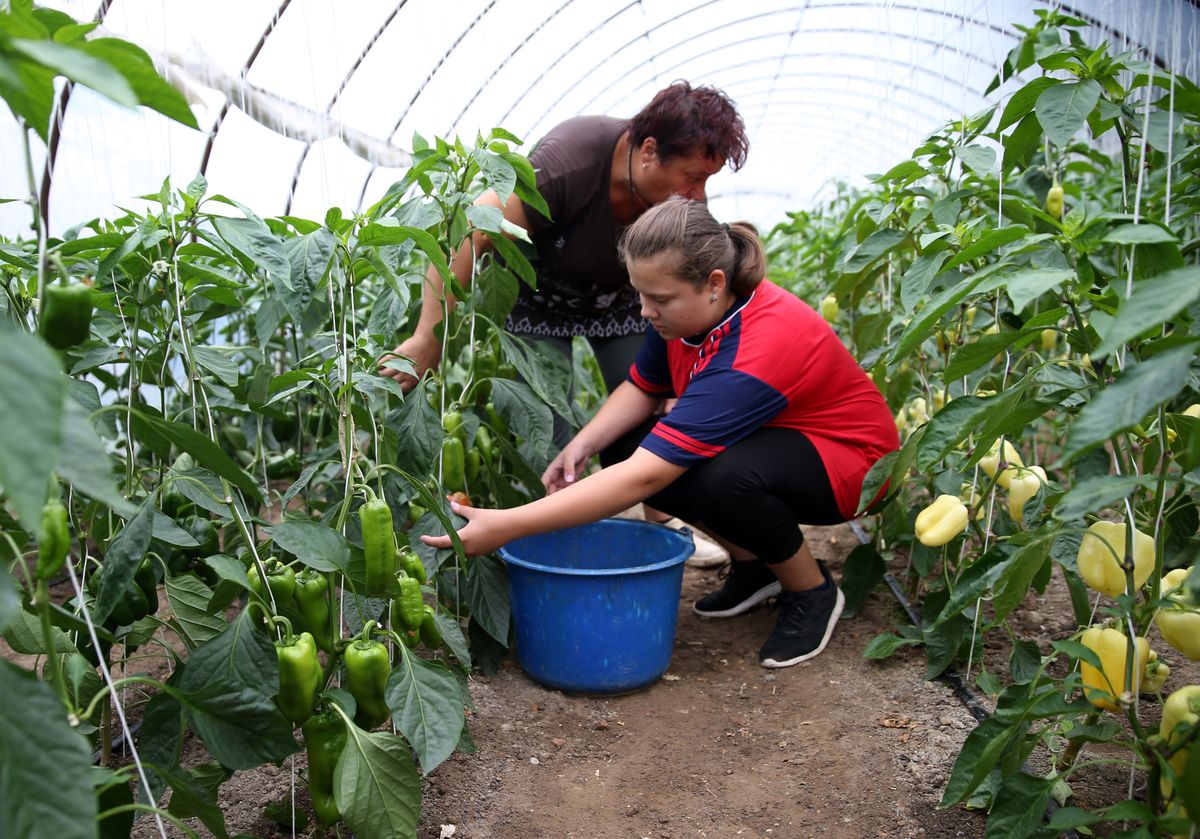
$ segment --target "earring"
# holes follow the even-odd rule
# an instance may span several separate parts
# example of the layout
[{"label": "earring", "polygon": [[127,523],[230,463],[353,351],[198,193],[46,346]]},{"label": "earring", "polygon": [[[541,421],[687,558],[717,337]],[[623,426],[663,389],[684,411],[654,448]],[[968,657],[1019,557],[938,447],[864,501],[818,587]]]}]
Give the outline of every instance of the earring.
[{"label": "earring", "polygon": [[718,299],[718,295],[714,293],[711,297],[710,300],[712,302],[716,302]]}]

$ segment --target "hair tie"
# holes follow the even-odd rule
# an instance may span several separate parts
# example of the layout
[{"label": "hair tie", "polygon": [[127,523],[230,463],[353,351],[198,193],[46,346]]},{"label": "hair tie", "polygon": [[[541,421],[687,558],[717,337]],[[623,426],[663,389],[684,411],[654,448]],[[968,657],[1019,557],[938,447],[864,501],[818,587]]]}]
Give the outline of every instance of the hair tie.
[{"label": "hair tie", "polygon": [[724,230],[727,234],[731,234],[731,229],[729,224],[727,223],[723,223],[722,226]]}]

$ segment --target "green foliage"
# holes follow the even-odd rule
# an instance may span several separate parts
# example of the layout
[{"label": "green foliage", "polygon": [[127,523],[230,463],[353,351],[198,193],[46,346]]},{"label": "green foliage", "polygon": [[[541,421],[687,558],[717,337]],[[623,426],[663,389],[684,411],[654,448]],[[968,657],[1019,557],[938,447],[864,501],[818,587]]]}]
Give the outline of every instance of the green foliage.
[{"label": "green foliage", "polygon": [[[1054,573],[1064,578],[1082,628],[1090,619],[1091,606],[1074,564],[1081,528],[1098,519],[1131,520],[1158,543],[1155,573],[1137,597],[1123,596],[1103,610],[1145,635],[1158,597],[1159,578],[1171,564],[1192,564],[1199,544],[1194,524],[1200,430],[1183,409],[1200,401],[1200,276],[1195,265],[1200,197],[1200,112],[1193,82],[1158,71],[1152,76],[1135,56],[1084,43],[1077,30],[1082,22],[1056,12],[1043,11],[1006,59],[992,89],[1011,89],[995,108],[949,123],[864,190],[840,186],[821,209],[797,213],[773,230],[768,243],[773,277],[813,304],[832,293],[842,309],[835,327],[883,392],[897,418],[904,446],[875,465],[862,489],[864,507],[887,482],[890,504],[878,512],[874,551],[909,555],[907,587],[920,598],[925,624],[874,638],[865,655],[884,659],[904,646],[923,645],[931,677],[951,664],[978,662],[979,635],[1004,630],[1030,591],[1042,591]],[[1039,831],[1048,796],[1068,794],[1077,746],[1092,739],[1119,742],[1149,776],[1150,802],[1138,813],[1149,825],[1169,829],[1152,748],[1143,737],[1115,738],[1116,727],[1093,719],[1091,706],[1068,700],[1079,677],[1052,678],[1025,656],[1007,686],[992,673],[984,679],[1001,698],[996,712],[967,739],[942,802],[990,806],[987,836],[1027,836]],[[971,507],[968,531],[942,549],[928,549],[913,538],[913,513],[942,493],[960,495]],[[1046,469],[1046,479],[1014,520],[1008,513],[1006,479],[982,469],[981,460],[1002,437],[1026,464]],[[1050,750],[1051,774],[1034,778],[1020,768],[1034,748]],[[856,593],[873,572],[865,556],[847,565],[846,577]],[[1047,212],[1046,195],[1055,183],[1065,191],[1065,214]],[[1079,825],[1115,820],[1112,810],[1079,819]],[[1091,655],[1076,643],[1059,647],[1073,660]],[[1121,713],[1141,732],[1131,705]],[[1118,150],[1114,156],[1097,151],[1097,142]]]}]

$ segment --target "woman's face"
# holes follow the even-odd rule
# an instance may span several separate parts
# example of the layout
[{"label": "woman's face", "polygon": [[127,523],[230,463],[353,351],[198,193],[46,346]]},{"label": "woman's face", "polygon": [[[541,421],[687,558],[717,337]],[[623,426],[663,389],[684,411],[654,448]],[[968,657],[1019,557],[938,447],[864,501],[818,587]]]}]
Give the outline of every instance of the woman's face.
[{"label": "woman's face", "polygon": [[723,168],[724,160],[706,157],[700,152],[677,156],[663,163],[657,155],[653,139],[649,139],[643,144],[642,161],[646,164],[641,177],[637,179],[637,190],[653,204],[659,203],[676,194],[700,202],[706,201],[706,181]]},{"label": "woman's face", "polygon": [[631,283],[640,296],[641,313],[664,340],[687,337],[708,331],[719,321],[725,310],[725,278],[723,270],[715,270],[700,288],[675,276],[672,269],[678,262],[678,255],[667,253],[644,259],[631,259],[626,263]]}]

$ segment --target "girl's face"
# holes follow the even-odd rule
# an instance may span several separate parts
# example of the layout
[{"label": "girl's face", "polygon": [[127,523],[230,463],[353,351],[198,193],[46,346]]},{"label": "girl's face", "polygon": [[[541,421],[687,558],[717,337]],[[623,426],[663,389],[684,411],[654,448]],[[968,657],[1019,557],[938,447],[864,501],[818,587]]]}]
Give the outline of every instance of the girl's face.
[{"label": "girl's face", "polygon": [[665,340],[688,337],[706,332],[718,323],[729,304],[726,279],[723,271],[715,269],[698,289],[693,283],[677,278],[671,271],[678,260],[678,255],[667,253],[644,259],[631,259],[626,263],[631,283],[640,296],[642,315]]}]

